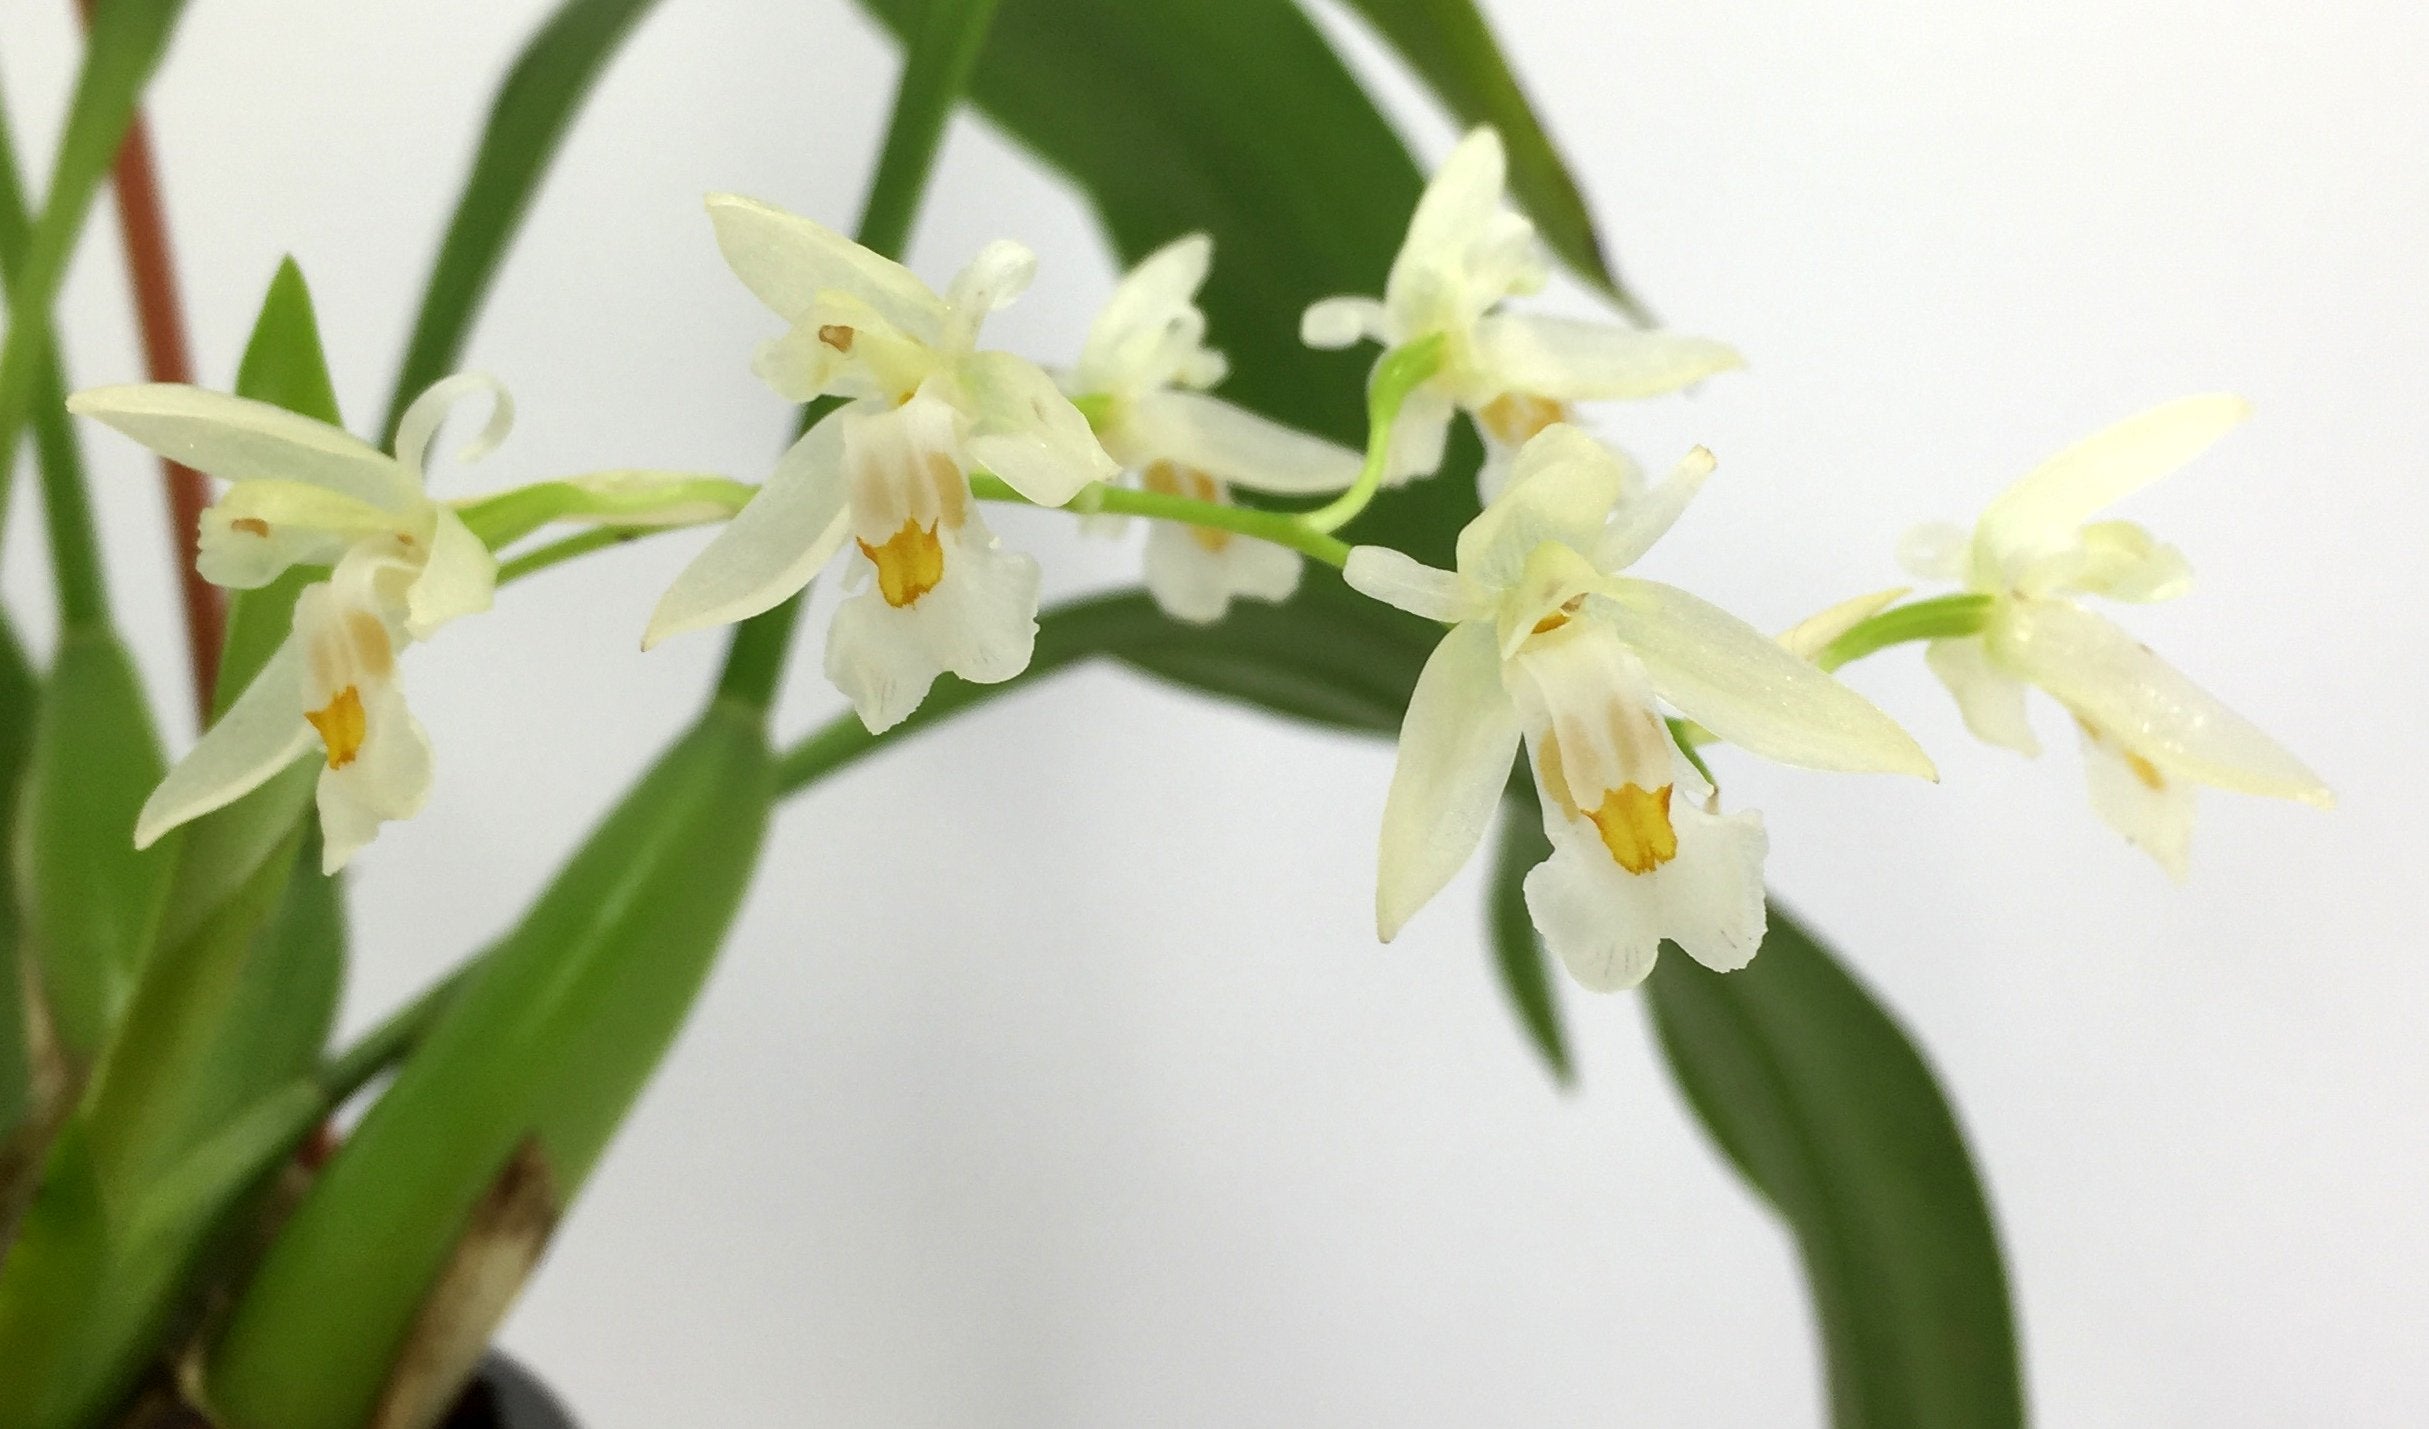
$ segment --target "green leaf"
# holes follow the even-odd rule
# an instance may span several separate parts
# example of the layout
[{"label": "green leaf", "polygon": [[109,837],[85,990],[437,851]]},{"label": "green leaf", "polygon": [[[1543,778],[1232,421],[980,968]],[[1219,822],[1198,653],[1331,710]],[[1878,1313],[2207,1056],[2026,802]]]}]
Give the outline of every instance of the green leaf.
[{"label": "green leaf", "polygon": [[105,630],[64,632],[39,709],[25,786],[19,895],[27,943],[66,1057],[81,1070],[102,1050],[143,968],[179,840],[176,834],[141,852],[132,843],[137,813],[166,768],[138,675],[123,644]]},{"label": "green leaf", "polygon": [[482,961],[284,1227],[241,1298],[209,1363],[210,1400],[230,1423],[286,1429],[359,1429],[392,1369],[399,1346],[473,1207],[526,1138],[534,1138],[562,1199],[576,1192],[681,1023],[739,904],[755,861],[773,791],[773,763],[757,713],[721,701],[667,753],[582,847],[517,928]]},{"label": "green leaf", "polygon": [[[20,919],[15,881],[18,796],[31,747],[41,689],[6,612],[0,610],[0,1148],[8,1147],[11,1135],[31,1108],[31,1069],[27,1042],[23,979],[18,966]],[[0,1247],[5,1247],[8,1197],[5,1149],[0,1149]]]},{"label": "green leaf", "polygon": [[13,459],[25,423],[44,395],[43,374],[52,367],[51,310],[77,237],[131,118],[143,87],[160,60],[183,7],[183,0],[102,0],[94,8],[85,53],[40,214],[31,225],[16,273],[10,278],[7,332],[0,350],[0,529],[4,529]]},{"label": "green leaf", "polygon": [[1513,778],[1503,807],[1487,913],[1497,972],[1529,1039],[1545,1060],[1557,1083],[1572,1084],[1574,1073],[1558,1005],[1552,961],[1534,927],[1524,897],[1523,881],[1528,872],[1551,855],[1532,782],[1522,775]]},{"label": "green leaf", "polygon": [[580,106],[625,39],[650,9],[655,0],[567,0],[525,45],[495,97],[474,160],[434,263],[382,425],[382,446],[391,440],[404,410],[421,391],[456,367],[476,314]]},{"label": "green leaf", "polygon": [[1723,1149],[1789,1224],[1799,1243],[1820,1326],[1834,1423],[1840,1426],[2014,1426],[2025,1422],[2015,1330],[2003,1260],[1984,1192],[1954,1113],[1924,1059],[1897,1023],[1801,924],[1774,903],[1762,951],[1745,970],[1717,975],[1670,948],[1645,987],[1660,1042],[1687,1097]]},{"label": "green leaf", "polygon": [[1348,0],[1350,4],[1409,65],[1463,126],[1490,124],[1500,132],[1509,158],[1509,181],[1513,196],[1534,222],[1549,247],[1576,273],[1602,288],[1640,323],[1652,320],[1614,273],[1577,183],[1548,136],[1474,0]]}]

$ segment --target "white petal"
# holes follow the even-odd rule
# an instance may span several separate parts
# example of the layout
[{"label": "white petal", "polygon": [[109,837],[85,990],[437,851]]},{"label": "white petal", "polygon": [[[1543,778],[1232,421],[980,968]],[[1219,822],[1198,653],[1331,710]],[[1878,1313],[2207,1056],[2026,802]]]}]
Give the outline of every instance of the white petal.
[{"label": "white petal", "polygon": [[1394,421],[1386,447],[1385,483],[1397,484],[1438,471],[1444,459],[1451,424],[1457,407],[1449,396],[1429,385],[1410,393]]},{"label": "white petal", "polygon": [[408,592],[406,626],[414,639],[425,639],[447,621],[489,610],[494,594],[497,570],[495,558],[452,509],[441,507],[435,510],[427,559]]},{"label": "white petal", "polygon": [[2102,820],[2152,857],[2179,882],[2187,876],[2195,796],[2190,782],[2170,778],[2146,761],[2137,765],[2129,752],[2086,723],[2078,725],[2092,804]]},{"label": "white petal", "polygon": [[309,484],[391,511],[409,508],[421,500],[418,484],[400,463],[337,428],[266,403],[177,384],[148,384],[88,390],[68,398],[69,410],[102,421],[159,454],[230,483],[266,477]]},{"label": "white petal", "polygon": [[1625,470],[1611,453],[1579,429],[1557,423],[1532,438],[1520,452],[1509,489],[1468,524],[1457,540],[1459,574],[1487,589],[1505,589],[1517,585],[1536,546],[1548,541],[1563,544],[1582,556],[1595,550],[1625,483]]},{"label": "white petal", "polygon": [[1777,639],[1781,647],[1801,659],[1812,660],[1842,635],[1894,604],[1909,592],[1909,587],[1895,587],[1850,598],[1818,612],[1782,633]]},{"label": "white petal", "polygon": [[1554,841],[1554,855],[1528,874],[1524,887],[1531,919],[1576,980],[1592,991],[1614,991],[1638,984],[1654,967],[1660,942],[1667,937],[1703,965],[1725,973],[1745,966],[1759,950],[1767,921],[1761,872],[1768,841],[1758,814],[1715,816],[1681,799],[1669,810],[1678,845],[1674,859],[1644,874],[1631,874],[1611,859],[1590,824],[1554,816],[1546,822]]},{"label": "white petal", "polygon": [[1302,343],[1308,347],[1327,350],[1345,348],[1367,339],[1388,343],[1391,325],[1383,304],[1374,298],[1359,296],[1338,296],[1320,300],[1310,305],[1302,315],[1300,333]]},{"label": "white petal", "polygon": [[1342,490],[1354,483],[1362,464],[1362,454],[1280,424],[1216,397],[1189,391],[1165,391],[1141,396],[1132,404],[1126,426],[1130,440],[1152,459],[1170,460],[1201,471],[1230,485],[1283,494],[1311,494]]},{"label": "white petal", "polygon": [[1471,261],[1505,215],[1503,203],[1506,161],[1500,137],[1490,126],[1480,126],[1466,134],[1427,185],[1411,217],[1409,228],[1386,281],[1386,301],[1394,310],[1405,312],[1428,305],[1437,295],[1463,285]]},{"label": "white petal", "polygon": [[675,634],[752,616],[773,606],[807,585],[845,540],[849,531],[848,490],[841,467],[843,416],[855,409],[846,407],[815,426],[788,450],[759,492],[677,577],[654,611],[642,644],[646,649]]},{"label": "white petal", "polygon": [[1699,446],[1692,449],[1661,484],[1619,504],[1614,518],[1591,550],[1592,565],[1607,574],[1618,573],[1642,557],[1678,520],[1717,464],[1709,450]]},{"label": "white petal", "polygon": [[1745,365],[1733,348],[1711,339],[1568,318],[1503,313],[1479,319],[1474,330],[1474,365],[1512,391],[1560,400],[1645,398],[1675,392],[1713,375]]},{"label": "white petal", "polygon": [[1424,565],[1394,548],[1364,545],[1352,549],[1342,572],[1348,585],[1367,596],[1426,619],[1448,622],[1468,620],[1482,613],[1459,576]]},{"label": "white petal", "polygon": [[1212,255],[1212,240],[1202,232],[1174,240],[1142,260],[1126,274],[1092,324],[1076,368],[1074,391],[1085,393],[1137,392],[1172,384],[1201,347],[1206,321],[1193,300],[1207,275]]},{"label": "white petal", "polygon": [[959,368],[971,419],[965,446],[974,463],[1005,481],[1028,500],[1047,506],[1061,506],[1091,482],[1114,479],[1120,470],[1098,443],[1086,420],[1042,369],[1022,358],[999,352],[980,352],[969,357]]},{"label": "white petal", "polygon": [[992,539],[974,519],[947,548],[944,575],[936,586],[906,607],[891,606],[874,587],[844,602],[836,612],[826,645],[825,668],[830,681],[852,701],[871,733],[881,733],[908,717],[918,706],[937,675],[948,671],[975,683],[999,683],[1020,673],[1028,664],[1034,644],[1039,571],[1032,557],[995,550]]},{"label": "white petal", "polygon": [[235,801],[263,783],[305,753],[315,743],[312,728],[303,717],[301,695],[303,660],[298,644],[291,636],[274,654],[231,707],[169,772],[142,807],[134,834],[137,848],[149,847],[168,830]]},{"label": "white petal", "polygon": [[1967,575],[1966,559],[1973,535],[1967,529],[1943,522],[1932,522],[1911,527],[1901,538],[1897,550],[1897,559],[1902,568],[1915,577],[1927,580],[1963,580]]},{"label": "white petal", "polygon": [[1487,826],[1510,772],[1510,761],[1519,736],[1516,712],[1501,685],[1499,657],[1489,625],[1467,622],[1450,632],[1426,661],[1407,708],[1381,830],[1377,903],[1378,934],[1386,942],[1466,863]]},{"label": "white petal", "polygon": [[1932,640],[1926,649],[1926,664],[1955,699],[1968,729],[1982,741],[2029,756],[2038,756],[2041,747],[2030,725],[2026,701],[2027,685],[1993,662],[1980,636]]},{"label": "white petal", "polygon": [[501,381],[486,373],[466,372],[440,379],[417,397],[400,418],[395,444],[396,459],[419,479],[427,473],[428,449],[452,407],[467,396],[486,395],[490,398],[489,414],[480,432],[454,455],[459,465],[476,461],[500,444],[511,430],[515,411],[511,398]]},{"label": "white petal", "polygon": [[2073,544],[2078,530],[2093,514],[2186,464],[2249,415],[2250,405],[2238,396],[2215,394],[2176,400],[2124,420],[2067,449],[2015,483],[1986,510],[1977,528],[1984,555],[1998,570],[2012,569],[2015,562]]},{"label": "white petal", "polygon": [[1628,577],[1612,577],[1608,585],[1611,616],[1621,638],[1643,660],[1658,692],[1678,709],[1727,740],[1763,757],[1815,769],[1905,773],[1936,780],[1932,761],[1904,730],[1866,699],[1724,611],[1674,587]]},{"label": "white petal", "polygon": [[888,322],[921,339],[934,339],[946,320],[946,303],[905,268],[821,224],[736,195],[717,194],[706,200],[719,248],[732,270],[761,302],[789,321],[797,321],[827,291],[838,291],[868,305]]},{"label": "white petal", "polygon": [[259,479],[237,483],[202,513],[197,565],[205,579],[229,589],[254,589],[266,584],[292,565],[330,565],[355,541],[396,530],[405,519],[399,514],[314,485],[286,480]]},{"label": "white petal", "polygon": [[2062,601],[2010,602],[1988,633],[1993,658],[2053,695],[2123,745],[2169,773],[2230,790],[2330,806],[2334,797],[2317,776],[2266,734],[2203,691],[2110,621]]},{"label": "white petal", "polygon": [[2190,589],[2192,575],[2189,563],[2178,548],[2160,542],[2136,522],[2116,520],[2094,523],[2084,528],[2074,546],[2033,563],[2016,582],[2028,594],[2076,591],[2128,602],[2146,603],[2174,599]]},{"label": "white petal", "polygon": [[[1177,620],[1206,625],[1222,619],[1235,596],[1277,603],[1288,599],[1298,586],[1302,560],[1296,553],[1262,540],[1222,532],[1206,533],[1174,522],[1152,522],[1144,555],[1144,581],[1160,609]],[[1202,536],[1222,538],[1213,547]]]},{"label": "white petal", "polygon": [[406,706],[401,689],[391,680],[357,688],[365,706],[365,736],[357,755],[341,768],[324,768],[318,783],[317,800],[323,839],[323,874],[334,874],[374,837],[381,822],[412,817],[425,805],[432,778],[433,756],[426,731]]}]

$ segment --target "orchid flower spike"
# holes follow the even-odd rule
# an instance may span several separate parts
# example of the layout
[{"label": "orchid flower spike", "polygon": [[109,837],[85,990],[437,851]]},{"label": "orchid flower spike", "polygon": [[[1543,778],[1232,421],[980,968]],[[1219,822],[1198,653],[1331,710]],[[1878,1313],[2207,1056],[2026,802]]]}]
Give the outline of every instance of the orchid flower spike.
[{"label": "orchid flower spike", "polygon": [[1442,367],[1408,399],[1394,428],[1386,475],[1396,481],[1438,470],[1455,408],[1469,412],[1486,444],[1487,460],[1479,477],[1480,499],[1490,502],[1508,479],[1512,457],[1529,438],[1556,422],[1575,422],[1574,402],[1595,399],[1634,399],[1666,394],[1743,364],[1735,350],[1709,339],[1590,321],[1498,311],[1507,298],[1537,292],[1547,279],[1547,263],[1533,225],[1505,202],[1506,155],[1496,130],[1479,126],[1457,146],[1421,196],[1381,298],[1335,296],[1311,305],[1302,318],[1302,341],[1319,348],[1341,348],[1368,337],[1392,349],[1438,335],[1444,340]]},{"label": "orchid flower spike", "polygon": [[450,507],[429,497],[423,480],[428,451],[452,405],[468,395],[488,394],[492,409],[483,430],[456,456],[459,463],[476,460],[501,442],[512,424],[513,406],[501,384],[485,374],[467,372],[434,383],[407,409],[398,427],[394,456],[384,454],[340,429],[270,404],[179,384],[145,384],[85,390],[68,399],[69,410],[105,423],[159,454],[232,484],[202,515],[197,566],[204,578],[233,590],[263,587],[292,566],[336,566],[353,547],[370,545],[404,562],[411,573],[399,593],[401,627],[422,640],[450,619],[487,610],[494,594],[496,563],[490,552]]},{"label": "orchid flower spike", "polygon": [[2017,482],[1986,510],[1971,533],[1947,525],[1918,528],[1901,545],[1902,561],[1918,576],[1957,580],[1993,601],[1981,634],[1932,642],[1926,661],[1954,697],[1971,732],[1988,743],[2036,756],[2040,749],[2026,713],[2025,689],[2037,685],[2069,709],[2080,732],[2092,800],[2100,817],[2180,879],[2187,870],[2195,784],[2329,807],[2334,797],[2317,775],[2266,734],[2206,693],[2117,626],[2079,603],[2084,595],[2138,603],[2170,599],[2187,589],[2191,574],[2183,555],[2131,521],[2090,521],[2096,513],[2187,463],[2250,414],[2241,398],[2211,394],[2172,401],[2119,423],[2062,452]]},{"label": "orchid flower spike", "polygon": [[[1360,454],[1269,420],[1207,393],[1227,372],[1223,354],[1204,345],[1206,319],[1194,300],[1210,269],[1211,239],[1197,233],[1178,239],[1141,261],[1122,281],[1092,325],[1076,367],[1063,377],[1063,388],[1089,416],[1108,455],[1149,491],[1227,505],[1235,486],[1290,496],[1340,491],[1356,481]],[[1201,526],[1152,521],[1145,554],[1145,583],[1161,609],[1176,619],[1197,623],[1217,622],[1239,595],[1278,603],[1294,593],[1302,558],[1269,542]]]},{"label": "orchid flower spike", "polygon": [[1767,839],[1757,813],[1718,814],[1712,790],[1678,748],[1656,699],[1758,755],[1815,769],[1935,775],[1931,761],[1905,732],[1866,700],[1736,618],[1677,588],[1621,574],[1673,524],[1714,463],[1699,447],[1657,488],[1626,502],[1618,460],[1578,429],[1558,423],[1533,437],[1517,455],[1509,488],[1461,532],[1455,573],[1433,570],[1389,548],[1357,547],[1345,566],[1348,583],[1370,596],[1452,627],[1423,669],[1407,710],[1381,834],[1377,930],[1386,941],[1466,863],[1500,800],[1514,750],[1526,741],[1554,854],[1527,876],[1524,896],[1537,929],[1579,982],[1598,991],[1633,986],[1649,972],[1665,937],[1718,971],[1743,966],[1758,949],[1766,923],[1761,870]]},{"label": "orchid flower spike", "polygon": [[1062,506],[1087,485],[1118,473],[1083,417],[1040,368],[1014,355],[974,347],[982,319],[1018,296],[1035,269],[1034,255],[1010,241],[985,247],[941,297],[901,266],[814,222],[744,198],[717,194],[707,202],[722,253],[744,285],[792,327],[760,350],[754,370],[781,395],[799,402],[830,393],[851,399],[789,449],[760,491],[678,578],[659,603],[644,639],[645,649],[674,634],[754,616],[801,590],[850,539],[875,585],[839,607],[827,641],[826,670],[874,732],[907,718],[942,671],[985,684],[1009,679],[1027,666],[1034,640],[1039,573],[1033,558],[1001,551],[977,512],[968,477],[983,469],[1038,505]]}]

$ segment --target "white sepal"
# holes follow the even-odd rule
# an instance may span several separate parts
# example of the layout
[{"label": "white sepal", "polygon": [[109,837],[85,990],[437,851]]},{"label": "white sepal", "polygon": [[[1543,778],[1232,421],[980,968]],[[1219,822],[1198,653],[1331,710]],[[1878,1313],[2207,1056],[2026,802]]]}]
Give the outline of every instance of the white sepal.
[{"label": "white sepal", "polygon": [[1489,625],[1468,622],[1453,629],[1437,647],[1420,673],[1405,715],[1381,829],[1377,902],[1377,934],[1387,942],[1464,864],[1485,832],[1510,772],[1510,761],[1519,739],[1517,713],[1501,683],[1499,657]]},{"label": "white sepal", "polygon": [[675,634],[756,615],[806,586],[848,538],[850,528],[849,493],[842,466],[842,417],[854,409],[847,407],[820,422],[789,448],[759,492],[682,572],[658,603],[643,640],[644,650]]}]

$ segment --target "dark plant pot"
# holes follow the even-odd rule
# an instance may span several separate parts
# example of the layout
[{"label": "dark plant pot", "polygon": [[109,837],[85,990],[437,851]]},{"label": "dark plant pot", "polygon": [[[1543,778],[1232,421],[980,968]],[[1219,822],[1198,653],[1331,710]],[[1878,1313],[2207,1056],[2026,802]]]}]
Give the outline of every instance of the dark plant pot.
[{"label": "dark plant pot", "polygon": [[441,1429],[579,1429],[571,1413],[537,1378],[505,1355],[493,1352],[486,1360],[454,1410],[442,1422]]}]

